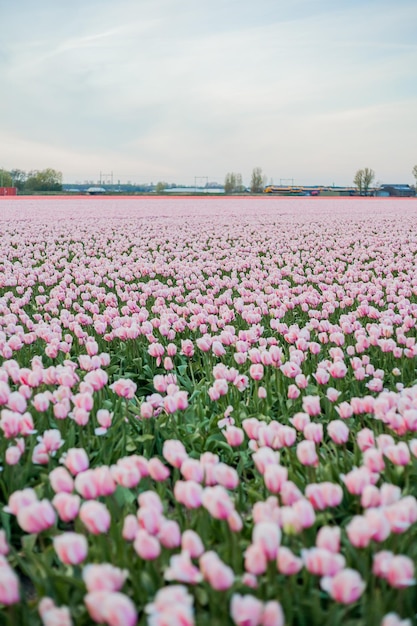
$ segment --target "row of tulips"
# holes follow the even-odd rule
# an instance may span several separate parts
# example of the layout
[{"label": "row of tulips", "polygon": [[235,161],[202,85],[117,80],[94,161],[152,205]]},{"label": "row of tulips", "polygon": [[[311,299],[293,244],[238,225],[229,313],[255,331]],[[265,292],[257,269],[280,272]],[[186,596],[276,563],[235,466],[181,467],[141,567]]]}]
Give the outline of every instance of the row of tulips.
[{"label": "row of tulips", "polygon": [[417,512],[417,397],[416,368],[417,274],[414,266],[417,247],[411,200],[396,206],[380,200],[313,203],[279,201],[243,201],[237,214],[230,204],[205,199],[184,207],[168,199],[156,208],[121,199],[113,204],[91,199],[87,217],[83,201],[57,201],[32,208],[25,200],[2,201],[0,296],[0,487],[0,623],[46,625],[173,626],[204,625],[265,626],[331,624],[410,626],[417,618],[415,583]]}]

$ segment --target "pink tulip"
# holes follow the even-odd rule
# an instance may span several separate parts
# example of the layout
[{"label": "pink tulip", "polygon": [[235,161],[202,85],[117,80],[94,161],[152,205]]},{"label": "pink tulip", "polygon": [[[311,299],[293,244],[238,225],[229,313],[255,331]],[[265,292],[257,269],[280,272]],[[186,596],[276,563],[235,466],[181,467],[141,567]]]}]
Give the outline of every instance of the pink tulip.
[{"label": "pink tulip", "polygon": [[366,517],[360,516],[354,516],[346,527],[348,538],[351,544],[357,548],[364,548],[369,544],[372,537],[373,532],[371,527]]},{"label": "pink tulip", "polygon": [[181,544],[182,550],[188,552],[191,558],[199,558],[203,553],[205,549],[201,537],[194,531],[190,529],[185,530],[182,536]]},{"label": "pink tulip", "polygon": [[269,465],[265,468],[264,477],[265,485],[270,492],[275,494],[280,492],[284,483],[287,481],[288,473],[288,468],[278,465],[273,464]]},{"label": "pink tulip", "polygon": [[288,399],[292,399],[293,400],[297,399],[300,395],[300,391],[298,387],[294,384],[290,384],[288,388],[287,395]]},{"label": "pink tulip", "polygon": [[66,564],[76,565],[84,561],[87,555],[88,549],[87,541],[84,535],[81,535],[74,532],[67,532],[53,538],[53,542],[55,551],[59,559]]},{"label": "pink tulip", "polygon": [[116,486],[110,468],[106,466],[103,466],[88,470],[78,473],[75,479],[75,489],[86,499],[94,499],[100,496],[110,495],[115,492]]},{"label": "pink tulip", "polygon": [[316,517],[312,504],[306,499],[302,498],[293,504],[292,508],[295,514],[298,519],[298,522],[302,529],[309,528],[314,525]]},{"label": "pink tulip", "polygon": [[319,385],[326,385],[330,378],[330,375],[328,371],[323,368],[318,368],[315,374],[313,374],[316,381]]},{"label": "pink tulip", "polygon": [[257,394],[259,399],[266,399],[267,397],[267,390],[265,387],[261,386],[259,386]]},{"label": "pink tulip", "polygon": [[181,465],[181,473],[183,477],[187,480],[191,480],[202,484],[204,477],[204,467],[199,460],[190,458],[186,458]]},{"label": "pink tulip", "polygon": [[380,488],[380,492],[381,504],[383,506],[388,506],[395,503],[399,501],[401,497],[401,489],[397,486],[390,483],[383,483]]},{"label": "pink tulip", "polygon": [[136,535],[134,542],[134,548],[137,554],[144,560],[155,560],[160,554],[161,549],[160,544],[157,538],[151,535],[144,529],[139,529]]},{"label": "pink tulip", "polygon": [[119,591],[123,586],[127,576],[128,572],[112,565],[107,563],[102,564],[89,564],[83,568],[82,576],[88,591],[88,592],[101,591]]},{"label": "pink tulip", "polygon": [[52,599],[44,596],[39,602],[38,609],[42,622],[43,626],[72,626],[73,622],[72,623],[70,612],[68,607],[56,607]]},{"label": "pink tulip", "polygon": [[293,554],[289,548],[282,546],[278,548],[276,563],[277,561],[277,567],[280,573],[288,576],[293,575],[297,573],[301,570],[303,566],[303,562],[301,558],[297,557]]},{"label": "pink tulip", "polygon": [[26,489],[16,491],[11,494],[8,501],[8,511],[12,513],[13,515],[17,515],[19,511],[25,507],[38,501],[36,493],[33,488],[24,488]]},{"label": "pink tulip", "polygon": [[264,374],[264,368],[262,364],[252,364],[249,370],[249,374],[252,379],[256,381],[258,381],[262,379]]},{"label": "pink tulip", "polygon": [[351,406],[348,402],[342,402],[342,403],[336,406],[335,408],[341,419],[346,419],[350,418],[353,414],[353,410]]},{"label": "pink tulip", "polygon": [[249,438],[249,439],[256,440],[258,437],[258,433],[261,423],[257,418],[247,418],[243,420],[242,425],[243,429]]},{"label": "pink tulip", "polygon": [[19,463],[22,454],[18,446],[9,446],[6,451],[5,456],[5,460],[6,464],[11,466],[16,465]]},{"label": "pink tulip", "polygon": [[340,527],[336,526],[332,527],[328,526],[324,526],[320,528],[317,534],[316,541],[316,546],[319,548],[323,548],[337,554],[340,548],[340,538],[341,532]]},{"label": "pink tulip", "polygon": [[152,504],[141,506],[137,513],[137,517],[140,527],[146,530],[150,535],[155,535],[159,532],[163,522],[163,515],[160,509]]},{"label": "pink tulip", "polygon": [[281,604],[277,601],[270,601],[265,604],[262,615],[261,626],[284,626],[285,622],[285,617],[282,608]]},{"label": "pink tulip", "polygon": [[207,509],[211,516],[216,519],[227,519],[233,510],[233,503],[224,487],[219,485],[212,487],[206,487],[203,492],[202,501],[203,506]]},{"label": "pink tulip", "polygon": [[137,622],[137,612],[132,600],[120,592],[94,591],[87,594],[84,599],[88,611],[91,618],[95,621],[101,623],[103,622],[109,626],[134,626]]},{"label": "pink tulip", "polygon": [[232,447],[238,447],[243,443],[244,439],[244,433],[242,429],[237,427],[232,426],[228,426],[225,430],[222,431],[225,437],[228,444]]},{"label": "pink tulip", "polygon": [[306,440],[311,441],[315,443],[320,443],[323,439],[323,425],[316,423],[310,423],[305,426],[303,433]]},{"label": "pink tulip", "polygon": [[347,373],[347,368],[344,362],[342,361],[336,361],[330,365],[329,368],[329,372],[332,377],[337,379],[341,379],[345,377]]},{"label": "pink tulip", "polygon": [[166,461],[172,465],[173,467],[180,468],[183,462],[188,456],[184,446],[181,441],[175,440],[165,440],[163,447],[163,455]]},{"label": "pink tulip", "polygon": [[137,387],[135,383],[129,379],[119,379],[109,386],[111,390],[119,396],[127,399],[131,399],[134,397]]},{"label": "pink tulip", "polygon": [[173,520],[163,520],[160,528],[158,534],[158,538],[162,546],[168,549],[172,549],[181,546],[181,533],[180,528],[177,522]]},{"label": "pink tulip", "polygon": [[410,461],[410,450],[405,442],[401,442],[397,444],[392,446],[387,446],[384,450],[384,455],[394,464],[399,466],[403,466],[407,465]]},{"label": "pink tulip", "polygon": [[18,578],[13,569],[8,565],[5,559],[4,562],[0,562],[0,604],[8,606],[18,603],[20,599],[19,584]]},{"label": "pink tulip", "polygon": [[199,561],[200,569],[204,578],[215,591],[224,591],[228,589],[233,585],[235,576],[233,570],[222,561],[215,552],[207,552],[200,557]]},{"label": "pink tulip", "polygon": [[65,466],[70,472],[74,476],[79,473],[86,470],[89,466],[89,462],[88,457],[86,451],[82,448],[71,448],[64,454],[63,458],[63,462]]},{"label": "pink tulip", "polygon": [[252,536],[252,543],[260,547],[269,561],[276,558],[281,539],[281,531],[276,523],[264,521],[266,522],[260,522],[254,525]]},{"label": "pink tulip", "polygon": [[412,559],[403,555],[395,555],[389,562],[387,568],[386,578],[391,587],[398,588],[404,588],[416,584],[414,566]]},{"label": "pink tulip", "polygon": [[49,528],[55,524],[56,519],[56,515],[51,503],[46,499],[34,502],[19,509],[17,513],[17,521],[20,527],[27,533],[39,533]]},{"label": "pink tulip", "polygon": [[323,578],[321,582],[322,588],[337,602],[344,604],[351,604],[357,601],[365,590],[366,585],[358,572],[352,569],[344,569],[336,573],[333,578],[327,577]]},{"label": "pink tulip", "polygon": [[134,541],[137,533],[140,527],[136,516],[132,514],[125,516],[124,520],[122,532],[122,537],[127,541]]},{"label": "pink tulip", "polygon": [[104,623],[105,619],[104,606],[107,599],[109,595],[109,591],[96,591],[88,593],[84,597],[84,601],[89,615],[94,622],[99,623]]},{"label": "pink tulip", "polygon": [[171,556],[169,566],[165,571],[165,579],[171,581],[171,580],[189,584],[198,584],[202,579],[202,575],[197,567],[192,562],[188,553],[189,552],[181,552],[180,554]]},{"label": "pink tulip", "polygon": [[27,404],[25,397],[21,393],[17,391],[12,391],[8,397],[7,405],[10,410],[23,414],[26,410]]},{"label": "pink tulip", "polygon": [[389,566],[394,556],[392,552],[384,550],[379,552],[378,552],[373,555],[373,564],[372,573],[376,576],[386,578],[388,573]]},{"label": "pink tulip", "polygon": [[341,392],[340,392],[332,387],[328,387],[326,391],[326,396],[329,401],[333,403],[337,401],[339,397]]},{"label": "pink tulip", "polygon": [[319,461],[315,446],[314,441],[304,440],[297,445],[296,453],[298,459],[302,465],[311,466],[318,466]]},{"label": "pink tulip", "polygon": [[112,424],[113,414],[108,411],[107,409],[101,409],[97,411],[96,416],[97,421],[102,428],[106,428],[106,429],[110,428]]},{"label": "pink tulip", "polygon": [[382,452],[376,448],[369,448],[363,452],[363,462],[366,467],[372,472],[379,473],[383,471],[385,467],[385,463],[383,457]]},{"label": "pink tulip", "polygon": [[103,503],[92,500],[90,500],[83,503],[80,508],[79,517],[89,532],[96,535],[97,534],[106,533],[109,529],[111,521],[110,513],[107,508]]},{"label": "pink tulip", "polygon": [[154,409],[152,405],[152,403],[145,401],[146,402],[142,402],[140,409],[140,414],[141,418],[145,419],[149,419],[153,417],[154,413]]},{"label": "pink tulip", "polygon": [[325,549],[321,548],[311,548],[307,550],[302,550],[302,556],[306,569],[312,574],[320,576],[334,576],[344,568],[345,564],[345,558],[340,554],[336,554]]},{"label": "pink tulip", "polygon": [[327,433],[334,443],[339,444],[343,444],[347,442],[349,437],[349,429],[343,421],[339,420],[333,420],[328,424],[327,429]]},{"label": "pink tulip", "polygon": [[177,480],[174,487],[174,496],[177,501],[190,509],[192,509],[200,507],[202,503],[204,491],[202,486],[198,483],[191,480],[183,481]]},{"label": "pink tulip", "polygon": [[214,476],[217,483],[227,489],[232,490],[238,486],[239,482],[239,478],[236,470],[228,465],[224,463],[219,463],[214,466],[213,472]]},{"label": "pink tulip", "polygon": [[242,519],[236,510],[233,510],[229,515],[227,518],[227,522],[229,527],[231,531],[237,533],[241,531],[243,527],[243,521]]},{"label": "pink tulip", "polygon": [[160,513],[164,513],[164,506],[161,499],[158,494],[154,491],[148,490],[150,491],[144,491],[138,495],[138,502],[139,506],[145,508],[156,509]]},{"label": "pink tulip", "polygon": [[39,393],[34,396],[32,401],[33,405],[38,412],[45,412],[49,408],[50,402],[48,396],[44,393]]},{"label": "pink tulip", "polygon": [[146,605],[145,610],[149,615],[148,621],[156,626],[161,626],[171,623],[176,626],[195,626],[195,624],[192,607],[193,601],[192,596],[188,594],[186,587],[182,585],[170,585],[159,590],[154,599],[153,603]]},{"label": "pink tulip", "polygon": [[53,497],[52,503],[54,507],[58,514],[59,519],[65,522],[69,522],[74,520],[77,516],[79,512],[80,504],[80,497],[66,492],[59,492]]},{"label": "pink tulip", "polygon": [[166,480],[170,475],[170,471],[158,458],[154,457],[154,458],[150,459],[148,464],[149,474],[153,480],[158,482],[162,482]]},{"label": "pink tulip", "polygon": [[233,621],[236,626],[260,626],[263,612],[263,606],[261,601],[251,595],[247,595],[243,596],[236,593],[232,595],[230,607],[230,613]]},{"label": "pink tulip", "polygon": [[362,466],[362,467],[355,469],[351,470],[348,474],[342,477],[342,479],[346,487],[349,492],[354,495],[360,495],[365,487],[373,482],[373,477],[371,471],[366,467]]},{"label": "pink tulip", "polygon": [[321,411],[320,404],[320,398],[317,396],[308,396],[310,395],[304,397],[302,403],[303,411],[306,412],[310,416],[316,416],[320,415]]},{"label": "pink tulip", "polygon": [[367,485],[363,490],[361,496],[361,505],[363,508],[378,507],[381,505],[381,499],[379,490],[376,486],[372,485]]},{"label": "pink tulip", "polygon": [[299,412],[301,413],[296,413],[290,420],[293,425],[298,431],[303,432],[306,425],[310,423],[310,417],[307,413],[303,413]]}]

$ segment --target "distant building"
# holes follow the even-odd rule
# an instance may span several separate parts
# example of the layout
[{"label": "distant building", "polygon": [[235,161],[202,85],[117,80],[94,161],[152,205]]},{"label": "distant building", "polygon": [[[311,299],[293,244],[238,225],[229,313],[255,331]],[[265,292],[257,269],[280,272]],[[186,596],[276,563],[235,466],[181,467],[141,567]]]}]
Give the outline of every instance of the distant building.
[{"label": "distant building", "polygon": [[416,197],[416,191],[410,185],[406,184],[382,184],[375,192],[375,196],[390,197]]}]

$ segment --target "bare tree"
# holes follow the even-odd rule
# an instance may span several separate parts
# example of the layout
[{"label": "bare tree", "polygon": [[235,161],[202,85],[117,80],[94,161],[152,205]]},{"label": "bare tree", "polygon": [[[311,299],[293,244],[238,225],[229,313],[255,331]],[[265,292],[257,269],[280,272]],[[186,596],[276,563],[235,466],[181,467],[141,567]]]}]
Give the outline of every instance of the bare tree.
[{"label": "bare tree", "polygon": [[417,166],[416,164],[413,168],[412,173],[414,177],[416,180],[416,187],[417,185]]},{"label": "bare tree", "polygon": [[353,181],[358,189],[360,195],[368,195],[369,189],[375,177],[375,172],[370,168],[364,168],[357,171]]},{"label": "bare tree", "polygon": [[226,194],[237,192],[241,192],[243,189],[242,177],[240,173],[231,172],[227,174],[225,178],[224,189]]},{"label": "bare tree", "polygon": [[261,167],[255,167],[252,172],[251,183],[251,192],[254,193],[259,193],[263,191],[264,185],[264,178]]},{"label": "bare tree", "polygon": [[239,194],[240,193],[245,190],[244,189],[242,177],[243,176],[239,173],[237,173],[236,176],[236,190]]}]

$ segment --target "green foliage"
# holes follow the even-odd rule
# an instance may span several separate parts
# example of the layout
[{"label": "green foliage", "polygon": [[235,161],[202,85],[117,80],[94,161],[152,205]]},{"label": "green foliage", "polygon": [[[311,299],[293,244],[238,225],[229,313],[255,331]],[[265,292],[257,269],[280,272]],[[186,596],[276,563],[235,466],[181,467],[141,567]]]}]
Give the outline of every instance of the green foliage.
[{"label": "green foliage", "polygon": [[2,169],[0,169],[0,187],[12,187],[13,185],[12,177],[11,177],[10,173]]},{"label": "green foliage", "polygon": [[164,181],[160,181],[156,184],[155,191],[158,195],[159,194],[163,193],[167,187],[168,185],[168,183]]},{"label": "green foliage", "polygon": [[28,191],[62,191],[62,172],[49,168],[45,169],[45,170],[29,172],[28,177],[24,185],[24,189]]}]

